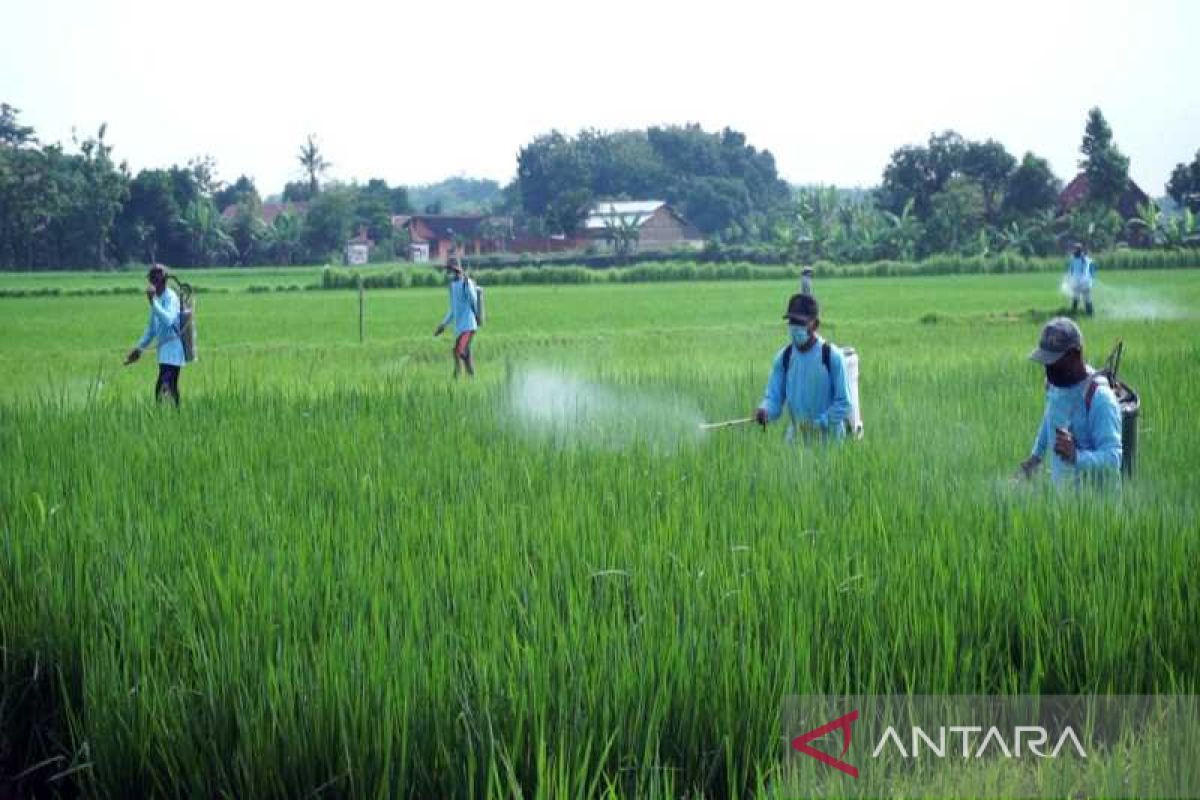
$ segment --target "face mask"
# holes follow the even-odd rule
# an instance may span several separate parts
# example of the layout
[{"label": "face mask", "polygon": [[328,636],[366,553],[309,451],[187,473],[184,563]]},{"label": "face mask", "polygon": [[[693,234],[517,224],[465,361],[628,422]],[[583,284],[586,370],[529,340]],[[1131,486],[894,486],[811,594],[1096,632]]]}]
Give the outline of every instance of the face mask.
[{"label": "face mask", "polygon": [[1047,365],[1045,369],[1047,381],[1054,387],[1064,388],[1068,388],[1076,383],[1070,370],[1064,368],[1062,361],[1066,359],[1062,359],[1056,364]]},{"label": "face mask", "polygon": [[788,326],[793,343],[798,347],[803,347],[807,345],[811,338],[811,334],[806,326],[793,325]]}]

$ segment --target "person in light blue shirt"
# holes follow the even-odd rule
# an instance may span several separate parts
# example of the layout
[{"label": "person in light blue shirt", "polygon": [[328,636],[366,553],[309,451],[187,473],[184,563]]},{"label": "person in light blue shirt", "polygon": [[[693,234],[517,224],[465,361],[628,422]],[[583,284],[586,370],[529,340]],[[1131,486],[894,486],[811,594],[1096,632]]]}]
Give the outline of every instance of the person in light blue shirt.
[{"label": "person in light blue shirt", "polygon": [[159,370],[155,386],[155,396],[160,402],[164,395],[170,397],[177,407],[180,401],[178,384],[180,372],[185,360],[185,352],[179,330],[180,320],[180,302],[176,293],[166,285],[168,274],[165,267],[155,263],[147,273],[148,286],[145,291],[150,308],[149,319],[144,334],[123,362],[128,365],[138,361],[143,351],[156,339]]},{"label": "person in light blue shirt", "polygon": [[1088,256],[1082,244],[1077,242],[1073,247],[1073,253],[1068,262],[1067,270],[1064,281],[1072,296],[1072,313],[1077,312],[1080,299],[1084,299],[1086,312],[1090,317],[1094,312],[1091,293],[1095,272],[1095,265]]},{"label": "person in light blue shirt", "polygon": [[761,402],[754,414],[755,419],[764,426],[780,417],[786,406],[790,419],[787,437],[790,441],[799,433],[804,439],[844,439],[851,410],[849,388],[842,353],[817,334],[820,324],[818,301],[810,294],[800,293],[790,298],[786,315],[791,341],[775,357],[769,379]]},{"label": "person in light blue shirt", "polygon": [[447,261],[446,270],[449,281],[449,309],[434,333],[435,337],[441,335],[448,325],[453,322],[456,336],[452,354],[454,361],[454,378],[458,378],[464,366],[469,376],[474,376],[474,362],[471,344],[479,326],[477,310],[478,306],[478,290],[474,283],[466,275],[457,258],[452,257]]},{"label": "person in light blue shirt", "polygon": [[1122,454],[1121,412],[1117,399],[1106,378],[1090,367],[1083,358],[1082,333],[1072,320],[1061,316],[1048,322],[1042,331],[1038,347],[1030,355],[1030,359],[1044,365],[1047,383],[1045,409],[1030,457],[1022,463],[1019,475],[1034,477],[1047,452],[1052,446],[1051,476],[1057,485],[1077,484],[1084,481],[1095,484],[1119,483]]}]

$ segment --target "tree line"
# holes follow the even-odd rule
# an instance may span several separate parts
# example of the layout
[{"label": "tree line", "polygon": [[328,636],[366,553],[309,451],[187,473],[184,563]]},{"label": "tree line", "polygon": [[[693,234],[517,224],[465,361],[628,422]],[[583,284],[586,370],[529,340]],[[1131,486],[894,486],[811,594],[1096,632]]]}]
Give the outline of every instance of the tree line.
[{"label": "tree line", "polygon": [[867,190],[790,186],[779,177],[772,153],[752,147],[742,133],[729,128],[713,133],[693,124],[607,132],[586,129],[573,137],[552,130],[519,149],[516,178],[501,190],[495,182],[458,179],[413,191],[377,178],[360,184],[326,181],[331,164],[311,134],[295,154],[304,178],[285,184],[269,214],[252,178],[244,175],[229,183],[218,181],[212,158],[131,173],[126,163],[115,162],[105,128],[68,146],[39,143],[34,129],[20,122],[18,109],[0,103],[0,269],[100,268],[150,260],[183,266],[318,263],[336,261],[349,238],[362,231],[375,243],[372,260],[403,258],[409,242],[392,217],[414,212],[414,196],[427,214],[441,212],[443,199],[512,219],[512,224],[491,226],[497,238],[577,233],[595,201],[625,199],[665,199],[702,232],[712,247],[786,247],[801,258],[846,263],[893,259],[909,261],[939,254],[972,256],[1000,252],[1029,256],[1055,252],[1064,238],[1078,239],[1099,250],[1118,244],[1179,247],[1200,244],[1200,152],[1172,172],[1165,191],[1181,211],[1170,215],[1150,201],[1123,215],[1121,203],[1129,188],[1128,163],[1099,108],[1089,113],[1080,147],[1080,169],[1087,177],[1087,196],[1067,213],[1060,213],[1059,196],[1064,185],[1045,159],[1030,152],[1018,159],[996,140],[970,141],[952,130],[932,135],[927,143],[894,150],[877,187]]},{"label": "tree line", "polygon": [[103,125],[94,136],[72,142],[74,153],[60,144],[39,144],[33,128],[20,123],[18,109],[0,103],[0,268],[32,270],[105,267],[158,261],[178,266],[319,263],[336,259],[348,239],[360,230],[375,240],[378,258],[392,258],[405,253],[407,243],[392,223],[393,215],[412,212],[406,189],[375,178],[363,184],[325,184],[321,180],[330,166],[311,135],[296,156],[307,177],[283,187],[283,211],[264,219],[262,198],[252,179],[244,174],[228,185],[217,180],[214,160],[207,157],[165,168],[143,169],[133,176],[125,163],[116,163]]}]

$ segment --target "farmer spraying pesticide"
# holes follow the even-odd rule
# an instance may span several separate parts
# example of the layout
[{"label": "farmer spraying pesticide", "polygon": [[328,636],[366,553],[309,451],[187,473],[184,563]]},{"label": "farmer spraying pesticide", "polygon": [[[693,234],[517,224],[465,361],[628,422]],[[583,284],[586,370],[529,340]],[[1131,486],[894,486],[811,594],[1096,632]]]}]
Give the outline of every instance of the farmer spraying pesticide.
[{"label": "farmer spraying pesticide", "polygon": [[1072,313],[1077,312],[1080,299],[1084,299],[1086,314],[1090,316],[1094,314],[1094,309],[1091,294],[1095,272],[1095,265],[1088,256],[1085,247],[1080,243],[1074,243],[1072,255],[1068,262],[1067,269],[1063,282],[1064,290],[1072,296]]},{"label": "farmer spraying pesticide", "polygon": [[152,341],[157,340],[157,349],[159,369],[155,387],[155,395],[158,402],[166,395],[178,406],[180,401],[178,384],[181,367],[190,360],[185,349],[185,340],[191,320],[183,314],[179,296],[175,291],[167,286],[168,274],[164,266],[155,263],[147,273],[148,284],[145,291],[150,308],[149,321],[142,337],[125,359],[124,364],[129,365],[139,360],[142,352]]},{"label": "farmer spraying pesticide", "polygon": [[446,270],[449,281],[450,306],[447,313],[434,332],[435,337],[441,335],[449,323],[454,322],[456,337],[452,355],[454,362],[454,378],[458,378],[464,365],[469,376],[474,376],[474,364],[471,343],[482,321],[482,291],[466,275],[457,258],[451,257],[447,263]]},{"label": "farmer spraying pesticide", "polygon": [[1047,381],[1045,411],[1030,457],[1021,464],[1018,476],[1034,477],[1048,449],[1052,447],[1051,475],[1057,485],[1077,484],[1084,480],[1095,483],[1118,479],[1122,463],[1122,413],[1108,379],[1087,364],[1083,356],[1082,333],[1072,320],[1062,317],[1050,320],[1042,330],[1038,347],[1028,357],[1044,366]]},{"label": "farmer spraying pesticide", "polygon": [[841,440],[847,432],[848,423],[854,416],[845,354],[818,335],[820,322],[818,301],[811,295],[801,293],[791,297],[784,317],[787,321],[791,340],[775,357],[762,401],[754,413],[754,420],[764,425],[779,418],[786,406],[791,418],[787,436],[792,441],[798,432],[804,438]]}]

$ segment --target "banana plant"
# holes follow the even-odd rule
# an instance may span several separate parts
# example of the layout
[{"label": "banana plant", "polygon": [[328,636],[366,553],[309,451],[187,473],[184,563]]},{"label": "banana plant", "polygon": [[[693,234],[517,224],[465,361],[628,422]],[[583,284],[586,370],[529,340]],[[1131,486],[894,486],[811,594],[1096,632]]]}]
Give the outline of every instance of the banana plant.
[{"label": "banana plant", "polygon": [[1180,248],[1192,246],[1200,246],[1200,231],[1198,227],[1196,215],[1188,208],[1184,207],[1181,213],[1164,225],[1163,234],[1164,243],[1170,248]]},{"label": "banana plant", "polygon": [[884,212],[885,219],[891,224],[890,237],[901,260],[908,261],[914,260],[917,244],[921,238],[922,232],[920,220],[915,216],[914,207],[914,199],[910,198],[906,202],[899,215],[889,212]]},{"label": "banana plant", "polygon": [[1014,251],[1023,256],[1033,256],[1036,250],[1034,241],[1035,233],[1033,225],[1023,226],[1015,220],[997,232],[1001,251]]},{"label": "banana plant", "polygon": [[184,212],[182,220],[191,242],[193,266],[198,266],[222,262],[236,252],[232,239],[220,224],[220,218],[211,202],[207,200],[198,200],[190,202]]},{"label": "banana plant", "polygon": [[1148,202],[1137,206],[1137,215],[1126,221],[1126,229],[1131,239],[1139,241],[1148,246],[1154,246],[1162,244],[1165,238],[1163,214],[1152,200]]},{"label": "banana plant", "polygon": [[640,226],[643,220],[642,216],[638,214],[618,214],[604,218],[605,231],[604,236],[616,255],[622,258],[626,257],[635,249],[640,237]]}]

